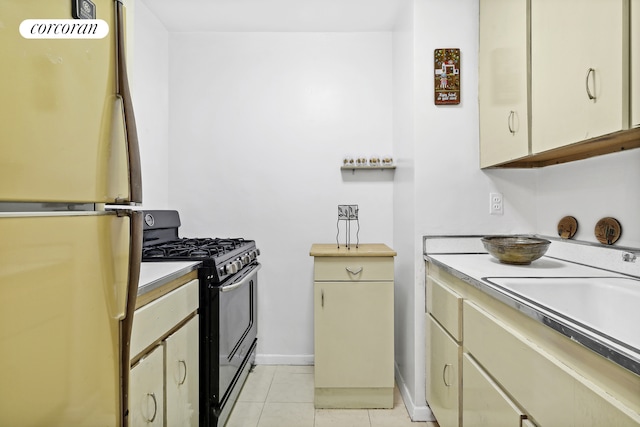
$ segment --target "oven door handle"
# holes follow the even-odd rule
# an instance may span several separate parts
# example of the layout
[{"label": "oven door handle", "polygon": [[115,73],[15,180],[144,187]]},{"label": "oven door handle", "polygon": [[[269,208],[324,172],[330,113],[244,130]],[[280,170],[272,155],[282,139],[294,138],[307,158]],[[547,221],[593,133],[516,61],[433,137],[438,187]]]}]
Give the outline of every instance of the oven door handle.
[{"label": "oven door handle", "polygon": [[222,292],[226,292],[231,291],[242,286],[248,282],[249,282],[252,277],[257,271],[261,269],[262,265],[258,263],[254,269],[252,270],[241,280],[239,282],[224,286],[219,288],[221,293]]}]

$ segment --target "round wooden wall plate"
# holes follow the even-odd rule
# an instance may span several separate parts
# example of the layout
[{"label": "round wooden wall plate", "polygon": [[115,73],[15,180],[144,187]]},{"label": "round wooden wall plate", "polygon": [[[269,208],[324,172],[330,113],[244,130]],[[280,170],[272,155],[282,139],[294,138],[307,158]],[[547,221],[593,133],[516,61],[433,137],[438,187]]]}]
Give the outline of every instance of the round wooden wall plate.
[{"label": "round wooden wall plate", "polygon": [[622,229],[620,223],[615,218],[609,217],[605,217],[598,221],[596,225],[594,230],[595,236],[600,243],[604,244],[611,245],[617,241],[620,237]]},{"label": "round wooden wall plate", "polygon": [[558,234],[562,239],[569,239],[575,236],[578,227],[578,223],[575,217],[571,216],[564,216],[560,221],[557,228]]}]

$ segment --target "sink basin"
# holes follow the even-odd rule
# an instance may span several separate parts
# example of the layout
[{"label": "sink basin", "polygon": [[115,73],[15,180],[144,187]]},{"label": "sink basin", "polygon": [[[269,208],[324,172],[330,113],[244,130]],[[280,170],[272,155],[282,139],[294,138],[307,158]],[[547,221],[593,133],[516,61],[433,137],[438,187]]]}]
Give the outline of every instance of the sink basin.
[{"label": "sink basin", "polygon": [[568,278],[506,278],[486,278],[489,282],[527,299],[535,304],[554,311],[561,316],[579,323],[598,332],[634,348],[640,350],[640,313],[640,279],[613,277]]}]

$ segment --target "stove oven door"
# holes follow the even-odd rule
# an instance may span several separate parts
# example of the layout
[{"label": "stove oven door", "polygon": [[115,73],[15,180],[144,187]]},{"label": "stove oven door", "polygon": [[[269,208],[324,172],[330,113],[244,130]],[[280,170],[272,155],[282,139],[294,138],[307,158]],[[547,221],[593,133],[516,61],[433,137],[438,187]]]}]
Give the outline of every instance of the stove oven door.
[{"label": "stove oven door", "polygon": [[247,268],[247,272],[237,277],[231,282],[219,288],[219,383],[220,409],[223,414],[231,409],[242,385],[242,374],[248,370],[252,353],[257,335],[257,273],[261,266],[258,264]]}]

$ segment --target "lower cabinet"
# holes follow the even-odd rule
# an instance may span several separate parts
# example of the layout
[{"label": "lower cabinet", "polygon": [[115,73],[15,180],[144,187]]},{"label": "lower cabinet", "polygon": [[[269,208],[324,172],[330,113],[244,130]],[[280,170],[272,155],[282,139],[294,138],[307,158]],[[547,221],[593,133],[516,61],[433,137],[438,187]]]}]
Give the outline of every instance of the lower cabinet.
[{"label": "lower cabinet", "polygon": [[198,340],[198,317],[197,315],[146,354],[132,367],[130,375],[130,426],[186,426],[197,427],[199,416],[199,367],[197,346]]},{"label": "lower cabinet", "polygon": [[426,392],[427,400],[441,427],[450,426],[459,426],[460,414],[460,388],[461,380],[459,359],[460,361],[461,347],[438,323],[431,315],[427,315],[427,335],[429,339],[428,344],[430,348],[427,365],[428,382]]},{"label": "lower cabinet", "polygon": [[198,280],[193,280],[137,309],[134,314],[131,343],[132,367],[130,373],[129,406],[129,425],[133,427],[166,426],[197,427],[199,422],[199,317],[197,313],[198,305]]},{"label": "lower cabinet", "polygon": [[[426,341],[426,393],[427,401],[441,427],[533,427],[537,426],[586,427],[614,426],[619,427],[640,427],[640,378],[507,306],[433,265],[427,265],[427,290]],[[460,335],[458,341],[453,337],[455,330]],[[461,319],[462,325],[458,328],[456,319]]]},{"label": "lower cabinet", "polygon": [[584,426],[640,426],[640,414],[634,413],[611,395],[566,365],[529,338],[512,329],[509,325],[472,303],[464,302],[464,311],[465,326],[469,331],[468,349],[503,387],[524,407],[531,418],[541,425]]},{"label": "lower cabinet", "polygon": [[336,244],[313,244],[309,254],[314,257],[314,404],[316,408],[393,408],[394,402],[394,257],[397,253],[384,244],[361,244],[355,248],[336,248]]}]

